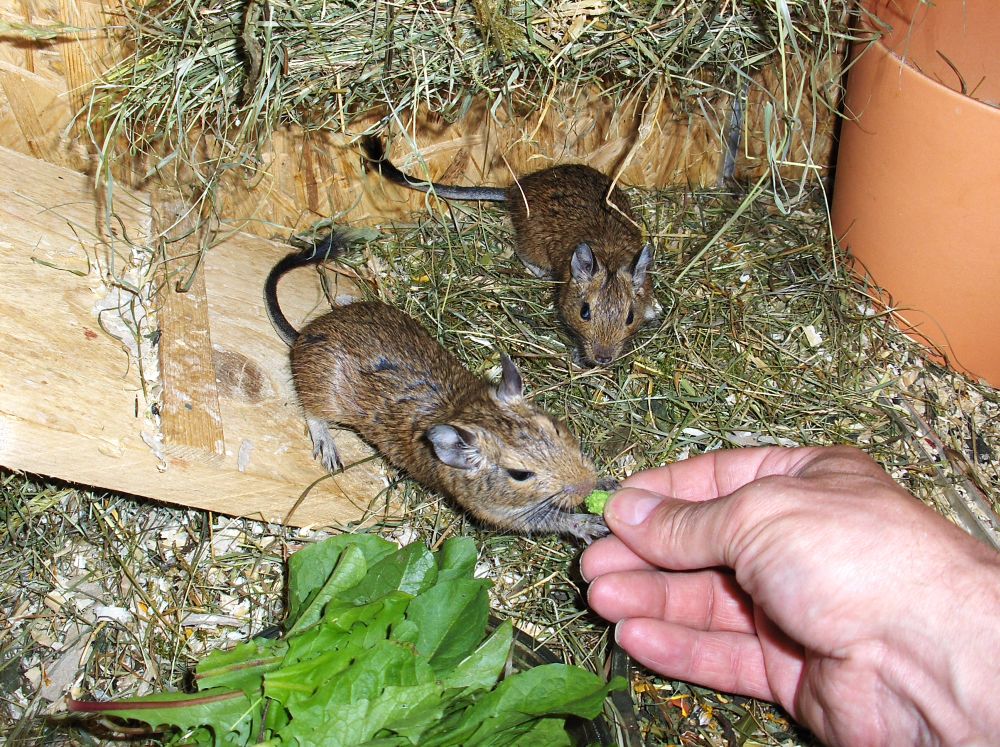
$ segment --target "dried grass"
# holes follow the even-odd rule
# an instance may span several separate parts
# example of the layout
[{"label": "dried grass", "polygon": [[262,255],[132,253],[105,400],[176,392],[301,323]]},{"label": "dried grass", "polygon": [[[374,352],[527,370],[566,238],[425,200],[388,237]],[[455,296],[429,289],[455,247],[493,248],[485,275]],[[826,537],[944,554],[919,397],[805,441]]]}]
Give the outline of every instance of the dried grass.
[{"label": "dried grass", "polygon": [[161,1],[123,4],[121,25],[134,52],[107,74],[95,90],[92,123],[106,124],[108,133],[124,135],[135,152],[152,152],[159,140],[168,145],[165,156],[185,155],[185,133],[211,134],[237,163],[237,154],[251,159],[278,123],[295,123],[307,128],[342,129],[358,116],[375,111],[387,121],[405,110],[422,106],[447,118],[459,117],[476,96],[490,100],[498,107],[515,103],[540,110],[559,80],[600,84],[607,96],[624,98],[666,79],[676,96],[713,89],[731,93],[744,87],[749,77],[765,67],[808,69],[810,61],[828,59],[848,36],[849,2],[742,3],[578,0],[553,3],[482,0],[466,4],[426,0],[364,4],[309,2],[296,3],[229,0],[221,3]]},{"label": "dried grass", "polygon": [[[113,198],[114,181],[126,173],[133,184],[154,176],[185,189],[201,220],[211,225],[234,216],[220,215],[220,184],[236,173],[252,184],[265,177],[265,153],[276,130],[283,125],[355,135],[391,124],[401,126],[415,111],[431,112],[451,122],[485,100],[493,117],[501,110],[516,115],[573,105],[577,92],[595,85],[605,100],[657,102],[667,97],[682,114],[709,121],[719,151],[734,160],[751,90],[761,87],[754,77],[766,67],[778,72],[774,92],[753,90],[763,117],[752,136],[765,140],[763,158],[779,205],[799,198],[802,184],[788,196],[778,175],[793,153],[807,153],[802,179],[809,182],[824,165],[811,162],[817,146],[816,114],[835,108],[839,61],[849,35],[849,1],[763,3],[703,0],[669,4],[656,0],[564,0],[558,2],[486,0],[464,3],[427,0],[363,4],[248,0],[123,2],[118,26],[127,55],[96,82],[83,118],[98,153],[98,176]],[[211,244],[212,231],[204,232],[203,251]]]}]

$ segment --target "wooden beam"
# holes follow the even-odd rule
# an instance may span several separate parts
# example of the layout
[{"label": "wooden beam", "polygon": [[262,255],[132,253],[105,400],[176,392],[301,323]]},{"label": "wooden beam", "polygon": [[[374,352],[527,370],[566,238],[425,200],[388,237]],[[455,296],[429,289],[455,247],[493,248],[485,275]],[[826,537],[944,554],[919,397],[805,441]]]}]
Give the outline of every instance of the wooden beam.
[{"label": "wooden beam", "polygon": [[[149,198],[115,190],[117,240],[111,242],[98,226],[102,224],[91,178],[0,147],[0,271],[5,283],[0,299],[0,466],[218,512],[302,525],[337,526],[364,520],[370,507],[381,514],[398,514],[379,499],[386,484],[381,462],[353,433],[337,433],[339,451],[351,468],[332,478],[312,459],[309,438],[290,381],[287,349],[271,328],[262,307],[261,288],[267,272],[289,247],[238,233],[210,251],[202,268],[210,340],[207,364],[201,350],[198,365],[208,365],[224,440],[217,456],[206,460],[203,451],[170,450],[155,412],[164,400],[160,393],[168,383],[157,375],[156,354],[143,359],[144,379],[132,344],[135,297],[107,282],[109,257],[114,255],[119,275],[132,252],[141,253],[153,234]],[[281,287],[284,310],[296,324],[326,307],[315,272],[301,271],[288,276]],[[351,290],[345,277],[337,292]],[[122,243],[127,234],[135,245]]]},{"label": "wooden beam", "polygon": [[161,264],[157,274],[160,374],[163,385],[161,420],[164,443],[168,454],[191,459],[215,459],[224,455],[224,435],[217,393],[204,273],[201,268],[197,214],[177,195],[156,191],[153,201],[153,227]]}]

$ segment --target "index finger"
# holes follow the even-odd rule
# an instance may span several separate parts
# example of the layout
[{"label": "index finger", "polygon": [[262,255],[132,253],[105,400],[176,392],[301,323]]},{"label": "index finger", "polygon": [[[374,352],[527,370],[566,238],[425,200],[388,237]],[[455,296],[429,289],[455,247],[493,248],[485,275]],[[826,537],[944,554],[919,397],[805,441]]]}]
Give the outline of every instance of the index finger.
[{"label": "index finger", "polygon": [[780,447],[757,447],[719,450],[702,454],[669,465],[635,473],[624,480],[623,487],[634,487],[687,501],[709,500],[730,494],[759,478],[775,475],[794,475],[804,464],[814,460],[823,449],[815,447],[794,448]]}]

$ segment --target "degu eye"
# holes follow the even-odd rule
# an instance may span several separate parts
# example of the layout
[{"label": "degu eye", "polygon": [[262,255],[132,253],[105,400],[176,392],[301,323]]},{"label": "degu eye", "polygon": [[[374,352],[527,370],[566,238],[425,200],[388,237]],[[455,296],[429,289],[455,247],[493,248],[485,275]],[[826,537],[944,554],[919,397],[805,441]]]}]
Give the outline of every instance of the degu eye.
[{"label": "degu eye", "polygon": [[584,302],[581,307],[580,312],[580,317],[585,321],[589,321],[591,317],[591,312],[590,307],[588,303]]},{"label": "degu eye", "polygon": [[514,480],[520,482],[526,481],[535,475],[535,473],[530,471],[524,470],[512,469],[508,468],[506,470],[509,476]]},{"label": "degu eye", "polygon": [[631,325],[634,321],[634,307],[630,306],[627,317],[626,322],[627,325]]}]

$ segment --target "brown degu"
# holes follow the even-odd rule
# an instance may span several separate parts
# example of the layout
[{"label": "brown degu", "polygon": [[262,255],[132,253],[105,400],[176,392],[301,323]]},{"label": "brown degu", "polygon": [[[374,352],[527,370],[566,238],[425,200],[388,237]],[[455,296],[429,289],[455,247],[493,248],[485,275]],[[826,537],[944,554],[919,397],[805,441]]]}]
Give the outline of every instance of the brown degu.
[{"label": "brown degu", "polygon": [[379,302],[355,302],[339,306],[296,331],[282,313],[276,296],[279,279],[290,270],[337,256],[344,246],[336,233],[321,246],[288,255],[273,268],[266,281],[264,295],[266,311],[279,336],[290,346],[290,362],[294,385],[306,417],[316,456],[330,472],[342,467],[329,426],[334,424],[353,429],[391,462],[425,486],[449,496],[475,518],[487,524],[520,533],[557,532],[589,541],[608,532],[602,517],[572,512],[598,484],[594,466],[566,426],[525,400],[521,376],[509,357],[502,355],[502,381],[496,386],[472,374],[412,318],[395,308]]},{"label": "brown degu", "polygon": [[[417,180],[403,173],[386,158],[382,142],[373,136],[362,139],[368,165],[396,184],[449,199],[504,202],[515,231],[516,253],[534,275],[561,281],[556,300],[558,312],[579,343],[580,361],[587,365],[606,365],[624,353],[641,325],[658,317],[661,310],[653,295],[650,272],[653,261],[653,245],[644,242],[626,195],[604,174],[588,166],[577,164],[555,166],[523,176],[508,188],[462,187]],[[606,203],[609,191],[613,208]]]}]

